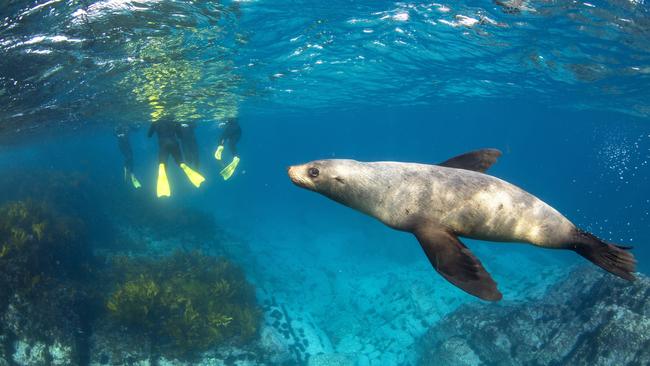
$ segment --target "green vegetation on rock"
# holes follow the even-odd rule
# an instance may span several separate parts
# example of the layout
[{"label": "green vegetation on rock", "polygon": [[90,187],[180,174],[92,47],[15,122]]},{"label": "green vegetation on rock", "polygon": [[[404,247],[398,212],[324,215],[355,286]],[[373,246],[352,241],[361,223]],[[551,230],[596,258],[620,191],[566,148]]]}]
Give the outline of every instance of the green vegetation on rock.
[{"label": "green vegetation on rock", "polygon": [[0,324],[0,339],[4,339],[0,348],[11,349],[14,339],[42,344],[54,344],[64,339],[69,349],[68,357],[81,362],[83,351],[78,347],[101,305],[100,294],[92,284],[95,277],[90,249],[87,244],[85,230],[80,220],[63,214],[44,201],[26,200],[6,203],[0,206],[0,313],[3,320]]},{"label": "green vegetation on rock", "polygon": [[54,279],[79,277],[84,271],[84,267],[90,257],[90,251],[85,245],[83,238],[83,229],[80,221],[57,213],[45,203],[27,200],[8,203],[0,207],[0,287],[6,290],[4,299],[15,293],[24,296],[39,295],[34,291],[39,289],[42,283]]},{"label": "green vegetation on rock", "polygon": [[204,255],[197,252],[189,253],[177,252],[171,256],[158,259],[119,257],[115,259],[116,286],[107,301],[107,308],[116,321],[149,337],[158,351],[168,357],[187,358],[216,346],[228,343],[244,343],[251,340],[257,333],[262,315],[256,304],[254,289],[246,280],[242,271],[229,261]]}]

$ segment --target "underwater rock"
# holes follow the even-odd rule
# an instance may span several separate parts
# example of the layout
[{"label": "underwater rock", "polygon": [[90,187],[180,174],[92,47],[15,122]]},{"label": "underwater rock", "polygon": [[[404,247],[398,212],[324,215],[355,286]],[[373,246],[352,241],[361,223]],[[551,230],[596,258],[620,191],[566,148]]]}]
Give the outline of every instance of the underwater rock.
[{"label": "underwater rock", "polygon": [[295,310],[277,301],[273,296],[265,301],[264,311],[265,326],[262,331],[261,346],[268,354],[269,361],[273,363],[305,363],[314,355],[333,353],[333,347],[328,337],[315,323],[309,313]]},{"label": "underwater rock", "polygon": [[129,332],[127,328],[119,326],[108,318],[104,318],[97,321],[94,327],[90,340],[90,366],[115,365],[133,365],[144,366],[150,364],[151,344],[150,340],[138,333],[133,332]]},{"label": "underwater rock", "polygon": [[98,321],[91,337],[91,354],[89,366],[148,366],[152,365],[165,366],[219,366],[223,365],[234,366],[243,366],[263,364],[257,360],[259,352],[255,344],[244,346],[225,346],[197,355],[191,360],[180,360],[156,355],[149,338],[125,328],[118,326],[108,318]]},{"label": "underwater rock", "polygon": [[294,356],[290,350],[289,343],[279,331],[272,326],[264,326],[261,331],[261,337],[260,341],[263,349],[266,351],[268,360],[275,364],[280,364],[287,363],[293,360]]},{"label": "underwater rock", "polygon": [[[307,364],[309,366],[354,366],[355,362],[349,357],[345,355],[339,354],[320,354],[310,357],[310,358]],[[394,363],[388,363],[385,365],[394,365]]]},{"label": "underwater rock", "polygon": [[17,341],[15,344],[15,350],[12,358],[15,363],[19,365],[45,365],[47,361],[47,346],[40,342],[36,342],[32,344],[28,343],[24,341]]},{"label": "underwater rock", "polygon": [[462,307],[432,328],[422,340],[421,365],[477,365],[481,364],[500,365],[650,365],[650,348],[646,347],[650,339],[650,279],[642,275],[632,284],[593,268],[580,268],[551,290],[540,301],[507,305],[496,305],[475,304]]},{"label": "underwater rock", "polygon": [[0,334],[0,366],[5,366],[9,365],[7,360],[11,358],[9,347],[8,336],[3,334]]},{"label": "underwater rock", "polygon": [[70,345],[67,345],[57,342],[49,346],[44,343],[39,341],[31,342],[24,340],[17,340],[14,345],[15,349],[11,358],[16,365],[34,366],[38,365],[59,366],[75,364],[74,360],[73,349]]},{"label": "underwater rock", "polygon": [[51,359],[51,365],[57,366],[60,365],[69,365],[73,357],[73,348],[69,345],[63,344],[59,342],[55,342],[55,343],[49,346],[48,349]]}]

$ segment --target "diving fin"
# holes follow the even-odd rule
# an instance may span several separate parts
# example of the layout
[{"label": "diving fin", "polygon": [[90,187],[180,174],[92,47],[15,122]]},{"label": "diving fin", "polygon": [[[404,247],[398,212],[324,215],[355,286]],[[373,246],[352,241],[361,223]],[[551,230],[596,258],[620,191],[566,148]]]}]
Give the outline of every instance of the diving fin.
[{"label": "diving fin", "polygon": [[131,182],[132,184],[135,189],[137,189],[141,188],[141,185],[139,181],[132,172],[130,176]]},{"label": "diving fin", "polygon": [[501,299],[502,295],[499,291],[495,282],[479,261],[467,247],[453,234],[441,228],[433,228],[428,227],[415,229],[414,233],[430,262],[433,266],[443,277],[456,286],[468,293],[484,300],[497,301]]},{"label": "diving fin", "polygon": [[159,198],[164,196],[169,197],[171,194],[170,188],[166,173],[165,164],[159,164],[159,168],[157,184],[157,195]]},{"label": "diving fin", "polygon": [[220,144],[215,152],[214,156],[216,160],[221,160],[222,158],[222,153],[224,149],[224,146]]},{"label": "diving fin", "polygon": [[470,152],[451,158],[437,165],[441,166],[469,170],[480,172],[485,172],[491,167],[502,154],[498,149],[483,149]]},{"label": "diving fin", "polygon": [[228,164],[225,168],[221,170],[220,174],[221,174],[224,180],[228,180],[232,176],[240,161],[239,157],[235,156],[230,164]]},{"label": "diving fin", "polygon": [[181,163],[180,166],[194,186],[198,188],[205,180],[205,178],[199,173],[195,171],[188,166],[184,163]]}]

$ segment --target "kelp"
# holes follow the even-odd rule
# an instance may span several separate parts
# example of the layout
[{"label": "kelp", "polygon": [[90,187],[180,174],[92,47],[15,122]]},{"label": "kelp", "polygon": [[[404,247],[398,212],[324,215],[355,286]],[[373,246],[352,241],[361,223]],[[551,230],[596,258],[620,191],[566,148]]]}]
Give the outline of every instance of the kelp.
[{"label": "kelp", "polygon": [[113,260],[116,284],[106,303],[106,307],[114,320],[134,331],[149,337],[157,351],[170,358],[191,358],[213,347],[225,344],[242,344],[254,339],[260,326],[261,312],[257,305],[253,286],[247,282],[241,269],[226,259],[212,257],[196,252],[187,253],[179,251],[170,256],[157,259],[118,257]]}]

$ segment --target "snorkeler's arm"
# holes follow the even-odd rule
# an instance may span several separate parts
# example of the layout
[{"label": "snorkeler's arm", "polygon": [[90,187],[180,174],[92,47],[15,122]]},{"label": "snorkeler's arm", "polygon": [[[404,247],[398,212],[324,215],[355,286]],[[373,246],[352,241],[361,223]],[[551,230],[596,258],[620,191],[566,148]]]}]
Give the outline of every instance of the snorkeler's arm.
[{"label": "snorkeler's arm", "polygon": [[149,138],[152,137],[155,131],[155,122],[152,122],[148,131],[147,135]]}]

